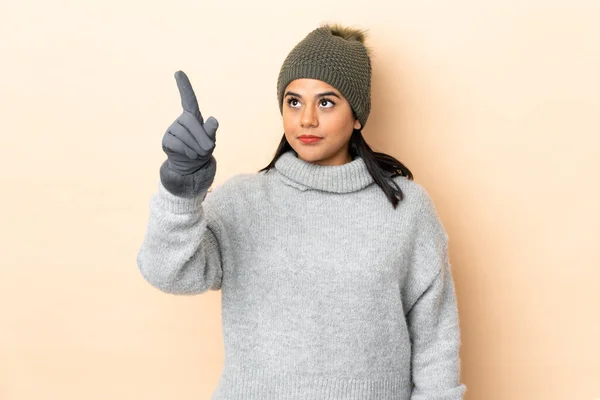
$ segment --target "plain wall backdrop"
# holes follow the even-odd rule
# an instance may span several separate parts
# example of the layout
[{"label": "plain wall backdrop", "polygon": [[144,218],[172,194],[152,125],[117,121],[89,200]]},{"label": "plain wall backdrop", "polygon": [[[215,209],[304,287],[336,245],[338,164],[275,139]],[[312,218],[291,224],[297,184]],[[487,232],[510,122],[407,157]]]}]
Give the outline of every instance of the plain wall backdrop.
[{"label": "plain wall backdrop", "polygon": [[368,45],[373,48],[373,109],[363,134],[374,150],[389,153],[407,164],[431,195],[449,235],[462,332],[462,380],[468,387],[467,400],[591,400],[600,398],[600,198],[598,173],[600,169],[600,1],[395,1],[389,0],[316,2],[245,1],[30,1],[2,0],[0,10],[0,400],[59,399],[208,399],[219,379],[223,355],[219,292],[180,297],[162,293],[145,282],[137,270],[136,256],[146,228],[150,198],[158,186],[162,134],[182,110],[173,72],[181,68],[191,77],[204,117],[215,116],[221,124],[217,134],[217,185],[237,173],[255,172],[270,162],[283,131],[276,96],[276,80],[282,61],[294,45],[322,22],[337,22],[369,30]]}]

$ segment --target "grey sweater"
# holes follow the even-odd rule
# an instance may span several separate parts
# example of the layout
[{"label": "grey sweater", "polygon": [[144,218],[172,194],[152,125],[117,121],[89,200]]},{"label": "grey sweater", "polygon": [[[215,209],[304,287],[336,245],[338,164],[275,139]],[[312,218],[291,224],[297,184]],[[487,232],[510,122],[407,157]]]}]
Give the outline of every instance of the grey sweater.
[{"label": "grey sweater", "polygon": [[235,175],[208,193],[216,168],[199,171],[197,194],[192,197],[176,196],[160,182],[156,194],[151,198],[147,230],[136,261],[143,277],[156,288],[173,294],[196,294],[221,289],[223,334],[225,350],[224,368],[211,400],[461,400],[467,387],[460,382],[460,338],[457,304],[447,249],[448,238],[429,196],[422,186],[403,177],[393,178],[406,196],[395,209],[371,177],[362,158],[337,166],[321,166],[305,162],[290,151],[278,158],[274,169],[257,173]]}]

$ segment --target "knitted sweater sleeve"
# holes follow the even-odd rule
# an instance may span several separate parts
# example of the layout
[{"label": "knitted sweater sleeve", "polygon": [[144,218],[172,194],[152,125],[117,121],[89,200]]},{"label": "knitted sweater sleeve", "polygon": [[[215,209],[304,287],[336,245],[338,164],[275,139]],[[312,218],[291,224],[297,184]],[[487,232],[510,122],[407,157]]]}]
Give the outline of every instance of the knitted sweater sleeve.
[{"label": "knitted sweater sleeve", "polygon": [[447,247],[448,237],[435,210],[431,199],[423,189],[420,211],[416,225],[414,249],[409,280],[412,285],[411,289],[406,291],[405,299],[407,307],[405,313],[412,347],[411,362],[413,388],[411,400],[462,400],[467,387],[460,382],[460,360],[459,356],[460,336],[457,302]]},{"label": "knitted sweater sleeve", "polygon": [[149,216],[144,239],[137,256],[138,268],[144,278],[153,286],[167,293],[180,294],[197,294],[212,290],[220,289],[223,275],[221,249],[226,237],[216,209],[208,204],[209,197],[213,195],[207,191],[214,178],[214,167],[212,171],[200,170],[194,178],[201,185],[196,185],[193,192],[187,191],[184,198],[181,193],[175,195],[160,182],[157,190],[150,200]]}]

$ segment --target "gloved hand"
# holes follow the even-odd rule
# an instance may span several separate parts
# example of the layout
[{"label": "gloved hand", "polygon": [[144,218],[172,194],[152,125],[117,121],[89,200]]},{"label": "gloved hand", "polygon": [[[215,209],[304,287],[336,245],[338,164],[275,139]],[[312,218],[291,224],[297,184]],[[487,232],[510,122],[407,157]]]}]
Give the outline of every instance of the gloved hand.
[{"label": "gloved hand", "polygon": [[180,94],[183,113],[171,125],[164,134],[162,142],[162,147],[168,158],[167,163],[168,168],[181,175],[189,175],[203,168],[210,161],[212,153],[215,147],[216,139],[215,135],[218,127],[218,122],[215,118],[211,117],[204,121],[198,106],[197,99],[187,75],[182,71],[176,71],[175,76]]}]

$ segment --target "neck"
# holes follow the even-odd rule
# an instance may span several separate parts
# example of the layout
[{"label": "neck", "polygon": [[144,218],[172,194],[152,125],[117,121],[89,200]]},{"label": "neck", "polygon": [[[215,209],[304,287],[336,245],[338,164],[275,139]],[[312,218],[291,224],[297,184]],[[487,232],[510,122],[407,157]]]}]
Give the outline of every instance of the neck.
[{"label": "neck", "polygon": [[352,161],[353,159],[347,150],[324,160],[319,160],[313,161],[304,159],[297,153],[295,153],[298,158],[304,161],[315,165],[326,166],[336,166],[343,165]]},{"label": "neck", "polygon": [[277,160],[275,164],[275,169],[285,182],[304,190],[311,189],[337,193],[347,193],[360,190],[370,185],[374,181],[363,159],[358,157],[342,165],[321,165],[308,162],[297,157],[294,151],[290,150],[281,155]]}]

